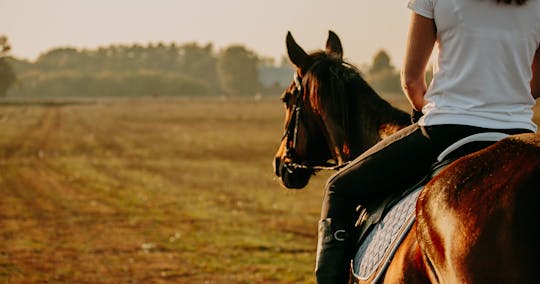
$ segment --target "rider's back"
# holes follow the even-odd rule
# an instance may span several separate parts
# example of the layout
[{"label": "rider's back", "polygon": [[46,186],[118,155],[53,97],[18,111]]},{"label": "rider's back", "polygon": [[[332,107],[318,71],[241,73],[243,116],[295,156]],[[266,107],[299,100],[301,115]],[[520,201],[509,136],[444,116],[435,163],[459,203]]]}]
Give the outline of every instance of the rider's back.
[{"label": "rider's back", "polygon": [[[455,124],[491,128],[519,128],[535,131],[536,127],[531,121],[534,100],[531,95],[530,82],[532,78],[531,65],[540,40],[540,0],[530,0],[524,5],[503,4],[495,1],[475,0],[417,0],[410,4],[415,11],[428,18],[434,18],[437,29],[437,40],[439,52],[434,68],[434,77],[425,97],[428,103],[423,108],[424,116],[420,121],[421,125]],[[432,7],[431,11],[425,8]]]}]

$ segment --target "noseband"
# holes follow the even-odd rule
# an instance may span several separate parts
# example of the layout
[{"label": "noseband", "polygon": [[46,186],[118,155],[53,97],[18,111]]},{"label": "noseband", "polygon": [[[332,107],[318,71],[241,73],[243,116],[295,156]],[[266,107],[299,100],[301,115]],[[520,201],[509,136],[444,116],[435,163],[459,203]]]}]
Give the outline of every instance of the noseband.
[{"label": "noseband", "polygon": [[304,104],[302,97],[303,88],[302,87],[302,80],[296,71],[293,77],[293,81],[295,85],[294,93],[292,94],[295,98],[292,108],[292,116],[287,125],[282,140],[286,138],[285,149],[285,155],[283,160],[288,160],[291,162],[284,162],[283,166],[289,173],[293,173],[295,170],[299,169],[315,171],[326,170],[338,170],[347,165],[349,163],[346,163],[339,165],[328,163],[324,165],[313,166],[294,162],[297,157],[296,151],[298,131],[301,119],[302,119],[302,111]]}]

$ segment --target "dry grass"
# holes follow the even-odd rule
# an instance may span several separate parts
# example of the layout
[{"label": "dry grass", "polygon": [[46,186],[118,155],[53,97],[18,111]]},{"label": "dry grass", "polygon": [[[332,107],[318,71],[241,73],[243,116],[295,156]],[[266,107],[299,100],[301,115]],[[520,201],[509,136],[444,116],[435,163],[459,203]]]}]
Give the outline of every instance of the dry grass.
[{"label": "dry grass", "polygon": [[277,99],[269,101],[236,101],[161,99],[140,99],[86,104],[40,104],[0,105],[0,283],[311,283],[316,241],[316,224],[318,219],[323,185],[329,173],[324,173],[313,180],[308,189],[301,191],[283,190],[274,179],[271,167],[271,160],[282,131],[282,109]]},{"label": "dry grass", "polygon": [[315,249],[315,236],[323,178],[318,178],[308,190],[293,192],[282,189],[274,179],[271,167],[271,161],[282,130],[282,111],[278,100],[255,102],[248,101],[172,100],[143,99],[132,101],[111,101],[106,103],[62,105],[6,105],[0,106],[0,235],[0,283],[310,283]]}]

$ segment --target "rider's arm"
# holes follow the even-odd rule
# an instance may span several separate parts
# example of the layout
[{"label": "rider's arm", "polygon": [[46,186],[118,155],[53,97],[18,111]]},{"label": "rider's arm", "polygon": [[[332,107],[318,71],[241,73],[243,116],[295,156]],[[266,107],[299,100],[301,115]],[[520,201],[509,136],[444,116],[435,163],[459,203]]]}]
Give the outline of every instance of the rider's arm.
[{"label": "rider's arm", "polygon": [[531,89],[532,95],[535,99],[539,97],[540,97],[540,49],[539,47],[535,54],[533,61],[532,68],[532,72]]},{"label": "rider's arm", "polygon": [[426,68],[434,46],[436,38],[436,26],[434,20],[412,12],[409,28],[408,36],[405,55],[404,65],[402,69],[401,80],[402,87],[410,103],[415,110],[420,111],[424,105],[424,95],[427,89],[427,85],[425,81],[425,76]]}]

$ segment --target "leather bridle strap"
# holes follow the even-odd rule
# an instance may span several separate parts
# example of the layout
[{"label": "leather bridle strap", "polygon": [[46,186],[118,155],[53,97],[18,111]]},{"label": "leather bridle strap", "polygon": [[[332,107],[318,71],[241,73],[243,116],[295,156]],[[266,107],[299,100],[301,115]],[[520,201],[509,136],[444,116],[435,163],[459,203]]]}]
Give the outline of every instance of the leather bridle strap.
[{"label": "leather bridle strap", "polygon": [[296,87],[293,94],[295,98],[292,108],[293,111],[291,119],[289,121],[282,139],[286,139],[284,160],[288,160],[291,162],[285,162],[284,166],[290,174],[296,169],[300,169],[316,171],[325,170],[338,170],[346,166],[349,162],[338,165],[331,164],[327,165],[313,166],[293,162],[296,157],[296,152],[298,132],[300,122],[302,118],[301,116],[303,107],[302,90],[302,79],[295,71],[293,78]]}]

